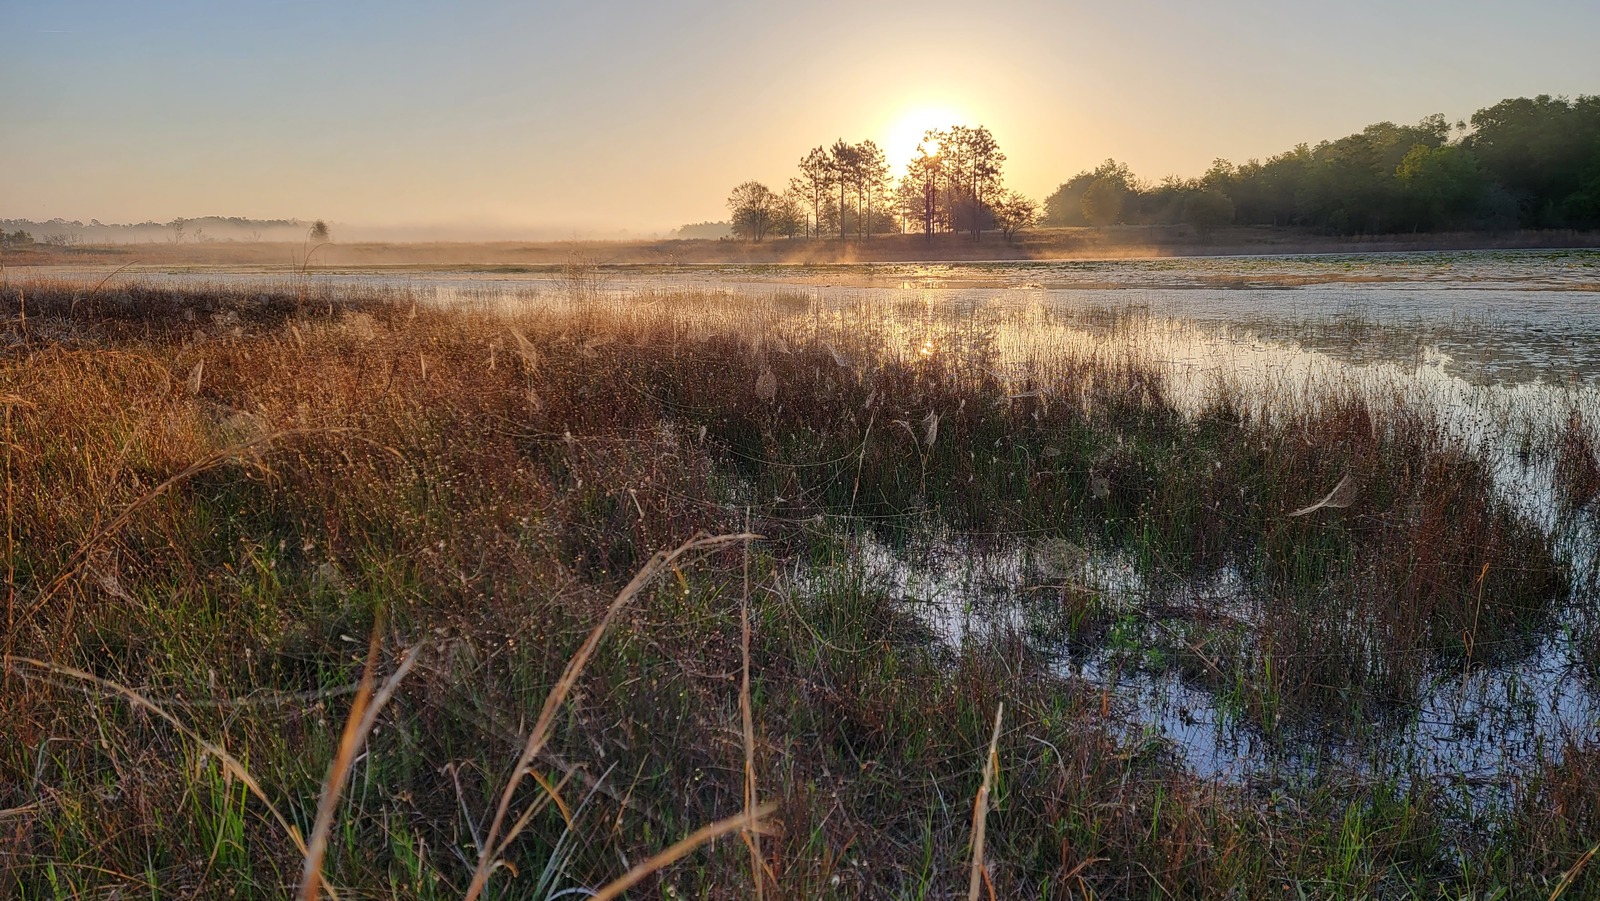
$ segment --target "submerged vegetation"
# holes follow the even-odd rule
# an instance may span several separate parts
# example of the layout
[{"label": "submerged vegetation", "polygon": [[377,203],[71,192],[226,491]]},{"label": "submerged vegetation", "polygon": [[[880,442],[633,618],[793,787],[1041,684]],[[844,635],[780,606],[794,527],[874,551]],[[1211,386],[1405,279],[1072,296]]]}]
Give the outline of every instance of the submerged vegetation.
[{"label": "submerged vegetation", "polygon": [[[1222,381],[1186,394],[1146,350],[1133,313],[1013,314],[831,307],[806,297],[654,294],[613,303],[575,277],[563,303],[440,310],[403,295],[312,287],[112,288],[45,282],[0,285],[7,322],[0,368],[7,520],[0,742],[0,887],[23,898],[121,894],[282,896],[302,881],[308,836],[327,840],[319,869],[342,896],[549,898],[586,895],[708,823],[732,833],[646,876],[658,897],[787,897],[1001,897],[1587,897],[1600,890],[1597,735],[1576,731],[1504,772],[1444,777],[1374,754],[1308,764],[1290,758],[1325,741],[1381,748],[1385,732],[1413,717],[1440,673],[1478,673],[1526,659],[1555,630],[1597,641],[1593,563],[1571,538],[1593,530],[1600,476],[1595,427],[1579,413],[1497,457],[1410,396],[1337,380],[1266,393]],[[876,547],[893,559],[932,534],[954,553],[1014,555],[1021,616],[977,610],[986,627],[957,636],[864,562]],[[1282,768],[1226,779],[1195,771],[1172,741],[1129,712],[1115,680],[1162,672],[1205,696]],[[1530,515],[1497,480],[1505,465],[1525,465],[1558,501],[1547,518]],[[1110,560],[1144,590],[1119,592],[1102,574]],[[1116,670],[1106,679],[1060,661],[1088,656]],[[1228,580],[1241,587],[1221,599],[1195,587]]]}]

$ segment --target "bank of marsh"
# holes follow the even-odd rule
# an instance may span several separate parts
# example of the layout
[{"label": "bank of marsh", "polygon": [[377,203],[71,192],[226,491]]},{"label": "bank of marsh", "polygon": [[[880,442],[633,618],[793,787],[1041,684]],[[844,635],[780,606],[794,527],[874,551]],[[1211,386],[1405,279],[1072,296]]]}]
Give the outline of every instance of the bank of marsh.
[{"label": "bank of marsh", "polygon": [[[1594,411],[1505,408],[1467,424],[1403,384],[1323,373],[1277,383],[1221,378],[1180,385],[1154,343],[1174,333],[1135,311],[996,311],[669,292],[445,310],[392,291],[327,290],[312,284],[194,288],[33,282],[3,285],[7,583],[0,727],[0,860],[6,886],[26,898],[121,893],[282,895],[300,880],[303,854],[261,797],[307,835],[374,635],[379,677],[409,665],[350,773],[322,870],[342,896],[460,897],[468,890],[494,809],[541,705],[603,611],[642,566],[697,535],[760,534],[684,556],[615,615],[510,808],[530,817],[488,884],[493,897],[547,897],[604,883],[700,826],[775,801],[767,835],[705,846],[652,877],[658,895],[809,897],[959,897],[967,891],[974,807],[1000,706],[982,871],[998,897],[1549,895],[1570,872],[1569,898],[1595,891],[1600,871],[1579,865],[1600,835],[1595,686]],[[1441,772],[1389,740],[1436,706],[1441,680],[1505,675],[1503,692],[1551,653],[1578,691],[1577,712],[1487,772]],[[918,553],[930,547],[974,561],[1002,557],[983,587],[944,598],[983,627],[955,631],[917,596]],[[1205,716],[1253,756],[1249,767],[1203,772],[1159,723]],[[1160,683],[1184,694],[1158,718],[1126,688]],[[111,686],[127,688],[182,723],[182,731]],[[193,737],[230,752],[252,785]]]}]

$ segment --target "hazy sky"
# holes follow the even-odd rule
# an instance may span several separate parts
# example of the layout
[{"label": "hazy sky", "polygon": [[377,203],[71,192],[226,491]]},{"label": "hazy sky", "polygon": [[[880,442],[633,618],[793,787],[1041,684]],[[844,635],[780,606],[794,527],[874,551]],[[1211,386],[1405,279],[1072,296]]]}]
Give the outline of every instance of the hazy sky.
[{"label": "hazy sky", "polygon": [[395,0],[209,2],[0,2],[0,217],[133,221],[204,215],[311,218],[370,225],[527,226],[549,236],[664,230],[689,221],[724,218],[728,189],[751,177],[781,188],[807,148],[836,139],[874,138],[895,157],[913,131],[952,120],[989,126],[1008,155],[1006,182],[1038,199],[1082,169],[1114,156],[1145,178],[1200,174],[1215,156],[1240,161],[1354,131],[1376,120],[1412,122],[1436,111],[1456,120],[1505,97],[1600,92],[1600,2],[1420,0],[1042,2],[655,0],[424,3]]}]

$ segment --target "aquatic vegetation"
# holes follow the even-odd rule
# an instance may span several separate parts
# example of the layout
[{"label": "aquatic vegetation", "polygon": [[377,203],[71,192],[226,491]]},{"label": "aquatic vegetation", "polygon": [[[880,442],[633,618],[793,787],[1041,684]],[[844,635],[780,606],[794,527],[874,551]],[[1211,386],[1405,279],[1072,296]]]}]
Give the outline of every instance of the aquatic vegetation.
[{"label": "aquatic vegetation", "polygon": [[[617,298],[581,271],[566,291],[495,305],[433,303],[380,286],[3,284],[7,566],[0,759],[0,879],[26,895],[125,891],[279,896],[298,883],[319,822],[325,879],[359,893],[462,898],[476,887],[521,897],[601,886],[707,824],[750,841],[704,846],[648,878],[685,896],[742,894],[757,880],[780,896],[955,895],[973,876],[974,797],[987,797],[981,869],[1003,897],[1054,885],[1063,896],[1254,895],[1548,894],[1588,849],[1594,736],[1581,731],[1454,782],[1386,737],[1448,712],[1452,729],[1486,729],[1491,703],[1444,708],[1450,674],[1516,713],[1560,679],[1540,667],[1570,652],[1595,599],[1565,530],[1592,528],[1592,506],[1536,517],[1515,481],[1539,479],[1551,499],[1583,481],[1573,446],[1595,447],[1588,419],[1516,429],[1515,409],[1475,428],[1389,383],[1326,372],[1181,381],[1165,351],[1210,340],[1134,310],[977,309],[912,300],[901,308],[688,290]],[[1219,752],[1246,746],[1250,767],[1210,767],[1172,736],[1184,728]]]}]

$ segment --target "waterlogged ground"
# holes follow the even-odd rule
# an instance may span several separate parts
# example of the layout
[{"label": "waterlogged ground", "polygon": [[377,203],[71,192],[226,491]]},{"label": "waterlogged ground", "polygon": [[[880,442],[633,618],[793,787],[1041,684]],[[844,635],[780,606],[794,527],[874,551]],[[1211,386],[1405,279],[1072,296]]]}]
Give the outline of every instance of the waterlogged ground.
[{"label": "waterlogged ground", "polygon": [[[110,277],[188,283],[296,280],[388,290],[421,302],[470,305],[665,304],[698,297],[710,318],[725,323],[752,314],[792,323],[826,319],[883,330],[911,356],[979,342],[994,347],[997,376],[1015,378],[1053,347],[1087,346],[1159,361],[1180,409],[1194,411],[1220,390],[1237,394],[1266,415],[1321,385],[1428,409],[1489,468],[1503,497],[1550,532],[1571,569],[1572,592],[1547,629],[1518,654],[1430,676],[1419,697],[1355,728],[1300,721],[1266,729],[1242,713],[1235,700],[1179,664],[1197,626],[1248,625],[1262,603],[1238,572],[1226,567],[1202,579],[1149,581],[1117,551],[1064,547],[1027,536],[925,534],[899,547],[857,536],[843,576],[796,569],[787,581],[791,590],[808,591],[819,578],[856,578],[893,594],[952,646],[1012,628],[1053,657],[1061,674],[1100,692],[1133,738],[1167,747],[1201,775],[1266,783],[1330,771],[1431,782],[1460,790],[1466,809],[1494,803],[1525,769],[1557,752],[1566,738],[1600,742],[1600,683],[1576,637],[1598,612],[1593,577],[1600,532],[1591,520],[1559,517],[1552,487],[1552,437],[1575,416],[1600,434],[1600,251],[1518,251],[1042,263],[886,264],[815,267],[610,267],[588,260],[557,270],[435,271],[124,270]],[[1063,640],[1057,623],[1061,586],[1092,594],[1111,616],[1094,641]],[[50,268],[28,274],[93,282],[110,273]]]},{"label": "waterlogged ground", "polygon": [[[1537,761],[1551,759],[1567,739],[1600,740],[1600,703],[1594,679],[1569,628],[1555,627],[1510,662],[1434,673],[1416,700],[1370,722],[1320,729],[1316,723],[1279,724],[1270,733],[1251,721],[1233,698],[1204,686],[1179,663],[1201,629],[1250,624],[1257,601],[1236,570],[1228,566],[1203,579],[1150,584],[1125,553],[1088,551],[1053,539],[954,536],[926,534],[897,549],[869,537],[853,542],[853,565],[840,574],[796,569],[789,580],[790,590],[808,591],[821,579],[846,578],[900,599],[936,634],[954,646],[1005,631],[1018,632],[1054,659],[1059,673],[1104,696],[1107,709],[1119,717],[1133,743],[1153,743],[1179,756],[1189,769],[1208,778],[1265,784],[1326,776],[1429,781],[1442,788],[1458,790],[1463,810],[1475,812],[1506,800],[1514,780]],[[1109,607],[1111,623],[1098,641],[1064,639],[1059,598],[1062,586],[1095,595]],[[1573,601],[1593,605],[1593,595]]]}]

